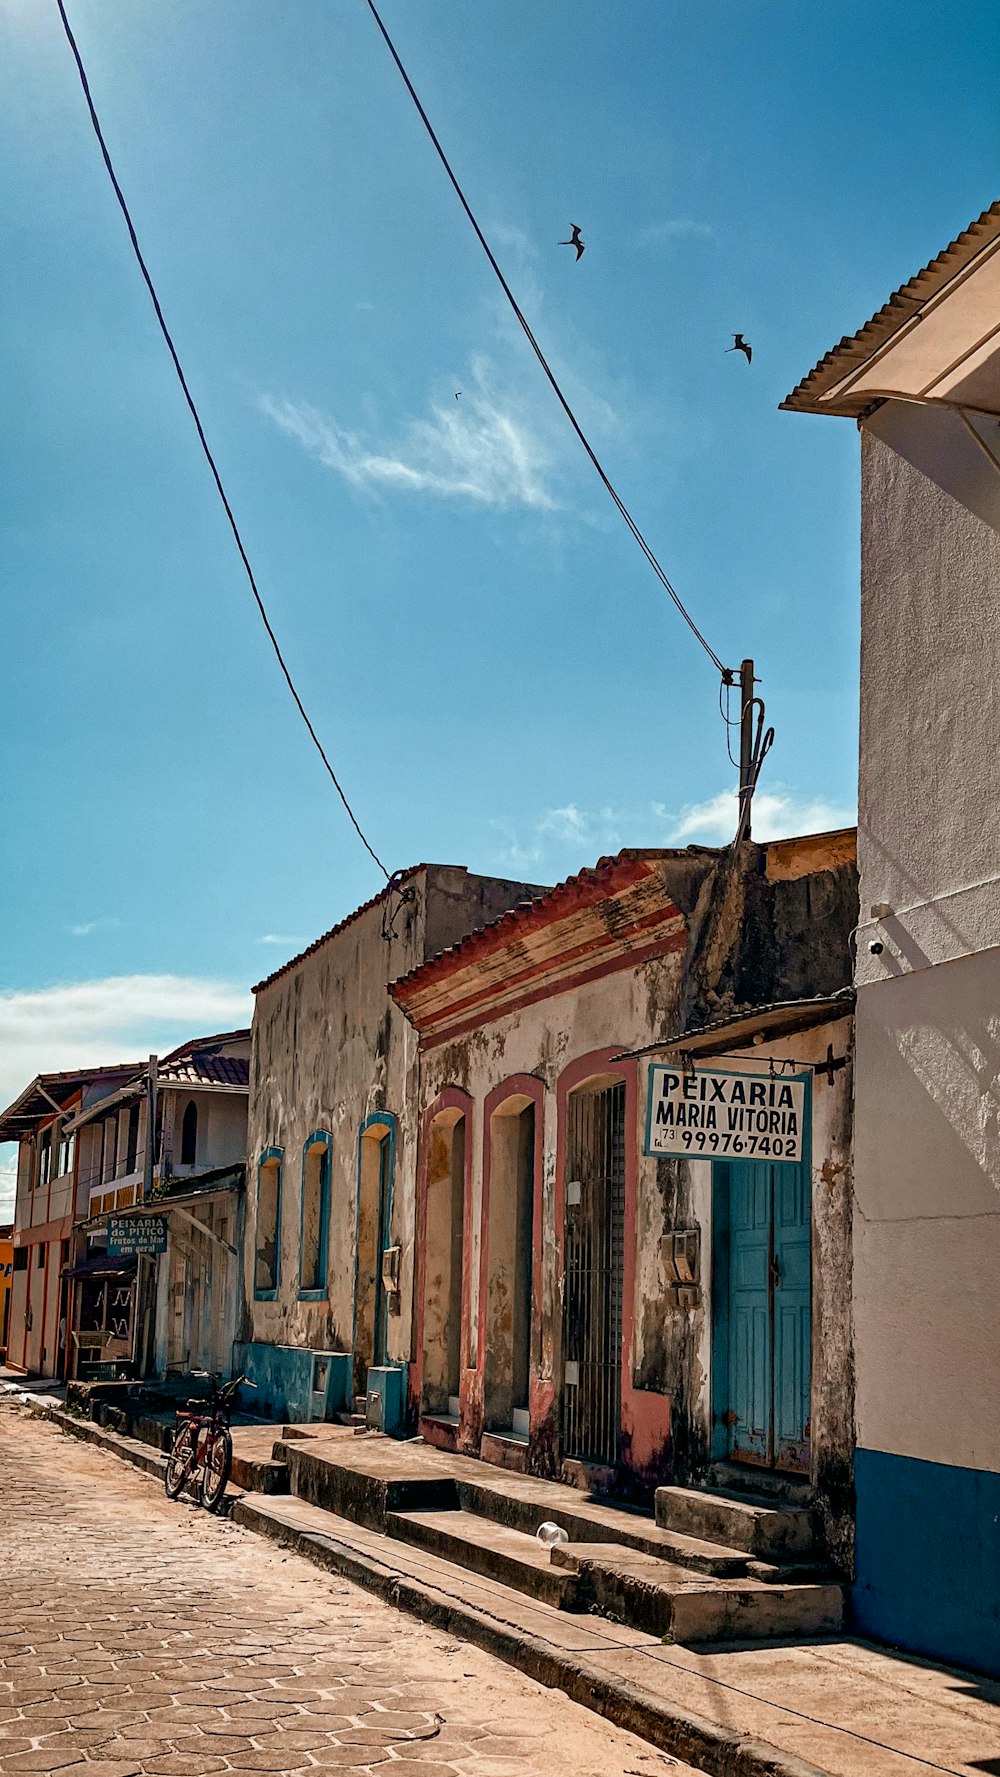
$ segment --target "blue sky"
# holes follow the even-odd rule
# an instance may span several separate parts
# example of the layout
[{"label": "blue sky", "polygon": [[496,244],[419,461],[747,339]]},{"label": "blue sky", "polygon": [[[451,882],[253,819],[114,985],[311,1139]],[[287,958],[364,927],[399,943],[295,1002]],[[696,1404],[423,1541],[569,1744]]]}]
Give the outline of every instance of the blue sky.
[{"label": "blue sky", "polygon": [[[713,670],[676,618],[571,437],[471,235],[361,0],[71,0],[70,9],[120,175],[287,656],[365,826],[391,867],[429,858],[551,881],[619,846],[729,837],[731,780]],[[992,4],[832,4],[563,0],[385,0],[384,15],[506,271],[612,474],[716,649],[728,662],[753,653],[778,739],[761,781],[767,830],[789,831],[851,818],[855,791],[858,581],[857,440],[853,426],[777,413],[792,383],[997,196],[999,10]],[[0,574],[6,592],[0,1098],[9,1099],[37,1068],[141,1052],[245,1015],[248,986],[379,885],[311,752],[268,651],[115,210],[53,4],[0,0],[0,344],[5,392]],[[588,243],[582,262],[556,245],[574,220]],[[723,349],[737,327],[754,343],[753,367]]]}]

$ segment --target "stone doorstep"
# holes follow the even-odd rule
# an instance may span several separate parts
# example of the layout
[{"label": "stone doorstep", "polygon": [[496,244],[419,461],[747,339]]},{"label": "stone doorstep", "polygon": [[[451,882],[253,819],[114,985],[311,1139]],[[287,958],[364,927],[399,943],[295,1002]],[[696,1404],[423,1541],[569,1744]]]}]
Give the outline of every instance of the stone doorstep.
[{"label": "stone doorstep", "polygon": [[662,1528],[643,1512],[596,1501],[563,1484],[495,1470],[480,1461],[386,1440],[374,1440],[359,1447],[353,1440],[328,1438],[303,1444],[297,1440],[275,1445],[275,1455],[290,1464],[291,1492],[353,1521],[382,1530],[387,1515],[464,1510],[532,1536],[546,1518],[564,1529],[572,1542],[619,1543],[717,1577],[746,1575],[748,1560],[747,1552]]},{"label": "stone doorstep", "polygon": [[763,1640],[792,1635],[802,1638],[836,1632],[842,1625],[843,1597],[836,1585],[776,1585],[748,1579],[720,1579],[701,1576],[661,1558],[615,1544],[573,1542],[546,1549],[533,1537],[467,1511],[391,1512],[385,1518],[386,1535],[416,1545],[453,1564],[568,1612],[592,1611],[647,1633],[685,1644],[734,1639]]},{"label": "stone doorstep", "polygon": [[577,1608],[593,1608],[602,1614],[681,1645],[740,1640],[759,1641],[792,1636],[802,1639],[839,1632],[843,1619],[843,1592],[836,1584],[779,1584],[750,1579],[695,1577],[691,1570],[639,1552],[605,1544],[571,1543],[552,1547],[551,1562],[579,1575],[581,1584]]},{"label": "stone doorstep", "polygon": [[249,1492],[275,1495],[289,1493],[289,1470],[287,1464],[277,1460],[241,1455],[238,1447],[234,1446],[231,1479],[235,1486]]},{"label": "stone doorstep", "polygon": [[796,1556],[810,1553],[813,1545],[813,1526],[810,1512],[803,1508],[775,1505],[770,1502],[727,1493],[713,1493],[697,1487],[661,1486],[655,1493],[656,1521],[662,1528],[712,1540],[757,1557]]},{"label": "stone doorstep", "polygon": [[722,1545],[661,1528],[649,1517],[632,1509],[610,1506],[575,1496],[573,1489],[556,1483],[540,1484],[550,1490],[542,1500],[523,1500],[507,1492],[499,1482],[461,1480],[457,1488],[460,1501],[464,1508],[504,1522],[533,1536],[541,1523],[548,1519],[564,1529],[572,1542],[596,1542],[617,1544],[715,1577],[740,1576],[747,1572],[748,1559],[745,1553]]},{"label": "stone doorstep", "polygon": [[[685,1643],[738,1638],[761,1640],[785,1636],[810,1637],[840,1628],[844,1599],[839,1585],[782,1582],[777,1567],[773,1579],[749,1578],[746,1552],[704,1544],[659,1529],[637,1514],[574,1500],[573,1489],[525,1479],[515,1486],[477,1463],[471,1478],[469,1462],[435,1454],[429,1466],[423,1449],[383,1446],[355,1456],[343,1446],[316,1450],[293,1445],[289,1455],[293,1494],[355,1523],[417,1545],[471,1573],[479,1574],[564,1611],[594,1610],[654,1634]],[[549,1552],[537,1543],[534,1532],[546,1516],[563,1525],[571,1541]],[[743,1504],[754,1525],[761,1509]]]},{"label": "stone doorstep", "polygon": [[[560,1688],[573,1700],[647,1740],[650,1744],[714,1777],[827,1777],[820,1768],[760,1739],[688,1711],[646,1686],[592,1662],[575,1626],[581,1619],[540,1603],[531,1603],[497,1582],[479,1577],[470,1596],[459,1569],[431,1553],[385,1542],[374,1533],[345,1522],[334,1525],[323,1509],[299,1500],[247,1495],[233,1507],[234,1521],[296,1551],[327,1570],[338,1573],[433,1626],[466,1639],[550,1688]],[[594,1656],[617,1634],[630,1649],[653,1645],[652,1639],[593,1620]]]},{"label": "stone doorstep", "polygon": [[535,1538],[462,1510],[425,1512],[389,1512],[385,1519],[385,1532],[390,1537],[415,1544],[464,1569],[488,1577],[559,1609],[578,1610],[579,1579],[576,1570],[554,1567],[547,1550]]},{"label": "stone doorstep", "polygon": [[808,1508],[813,1498],[813,1490],[806,1474],[791,1471],[773,1470],[733,1460],[718,1460],[709,1469],[706,1483],[714,1493],[726,1495],[750,1495],[761,1501],[765,1499],[776,1505]]},{"label": "stone doorstep", "polygon": [[291,1494],[363,1526],[382,1531],[387,1513],[406,1510],[455,1509],[459,1504],[454,1482],[447,1470],[448,1459],[442,1459],[443,1473],[436,1474],[426,1466],[412,1461],[406,1447],[390,1439],[378,1440],[376,1462],[371,1457],[372,1444],[357,1440],[346,1430],[338,1444],[331,1437],[306,1443],[298,1440],[280,1441],[274,1445],[274,1457],[288,1464]]}]

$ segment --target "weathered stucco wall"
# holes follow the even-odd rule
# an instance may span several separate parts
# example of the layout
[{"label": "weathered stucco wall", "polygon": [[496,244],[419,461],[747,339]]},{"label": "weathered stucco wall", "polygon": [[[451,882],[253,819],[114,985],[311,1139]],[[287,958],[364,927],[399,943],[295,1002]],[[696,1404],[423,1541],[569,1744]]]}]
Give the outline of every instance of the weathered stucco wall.
[{"label": "weathered stucco wall", "polygon": [[[616,1065],[607,1058],[675,1027],[681,972],[680,959],[675,955],[631,967],[538,1002],[424,1054],[421,1087],[424,1107],[431,1106],[447,1088],[457,1089],[471,1100],[466,1116],[466,1161],[470,1183],[464,1262],[470,1280],[466,1359],[479,1346],[485,1100],[507,1081],[525,1075],[541,1082],[540,1321],[535,1376],[548,1392],[550,1417],[555,1410],[554,1391],[560,1374],[561,1286],[558,1246],[561,1217],[557,1208],[558,1085],[573,1064],[601,1052],[592,1069],[595,1076],[635,1074],[634,1064]],[[663,1299],[666,1285],[659,1246],[671,1209],[671,1195],[656,1161],[638,1160],[634,1238],[627,1228],[626,1267],[634,1266],[636,1304],[629,1330],[634,1388],[658,1397],[636,1403],[635,1452],[638,1468],[659,1463],[670,1425],[665,1399],[671,1381],[671,1342],[647,1306]],[[468,1437],[477,1444],[483,1410],[474,1385],[466,1416]],[[641,1145],[641,1109],[634,1099],[627,1137],[634,1155]],[[554,1439],[554,1426],[535,1435],[538,1444]],[[515,1083],[514,1093],[523,1097],[523,1085]]]},{"label": "weathered stucco wall", "polygon": [[[416,1093],[416,1038],[386,993],[387,980],[421,960],[425,920],[426,879],[423,873],[411,880],[413,899],[399,909],[391,944],[382,938],[382,905],[374,905],[257,995],[253,1025],[250,1101],[246,1272],[250,1340],[349,1352],[353,1342],[354,1265],[359,1130],[373,1111],[386,1111],[398,1118],[391,1239],[412,1250],[412,1196],[404,1182],[413,1172],[411,1109]],[[300,1215],[303,1155],[307,1139],[319,1130],[330,1133],[330,1203],[326,1299],[299,1300]],[[279,1286],[275,1300],[254,1300],[257,1160],[270,1147],[282,1150]],[[408,1306],[391,1319],[388,1336],[390,1357],[400,1358],[399,1326]]]},{"label": "weathered stucco wall", "polygon": [[[395,1120],[389,1245],[401,1246],[400,1293],[386,1321],[387,1360],[402,1363],[409,1358],[413,1263],[417,1093],[417,1041],[415,1032],[388,996],[386,984],[532,893],[522,882],[476,876],[459,867],[429,865],[407,877],[403,897],[393,894],[390,910],[391,942],[383,936],[383,903],[365,909],[257,993],[253,1028],[249,1128],[244,1337],[249,1340],[320,1350],[351,1351],[353,1344],[359,1153],[359,1132],[379,1112]],[[300,1300],[299,1273],[302,1169],[305,1144],[316,1131],[330,1134],[330,1199],[326,1296],[317,1300]],[[273,1300],[254,1299],[257,1160],[270,1147],[283,1150],[279,1285]],[[373,1299],[371,1288],[361,1290],[365,1306]]]},{"label": "weathered stucco wall", "polygon": [[[885,933],[901,969],[919,968],[1000,944],[1000,809],[991,736],[1000,724],[1000,625],[996,619],[1000,581],[1000,535],[875,433],[890,430],[891,403],[866,425],[862,439],[862,676],[858,846],[864,918],[874,903],[888,903],[894,916]],[[894,968],[887,955],[873,959],[861,942],[858,959],[858,983],[883,982]],[[904,442],[911,450],[914,430],[935,442],[941,416],[925,408],[909,418]]]},{"label": "weathered stucco wall", "polygon": [[[653,960],[620,953],[586,977],[522,993],[517,1010],[502,1010],[506,982],[530,982],[548,954],[535,913],[455,957],[450,972],[426,971],[400,993],[429,1024],[421,1059],[422,1153],[418,1238],[427,1259],[416,1285],[411,1396],[428,1437],[544,1472],[557,1471],[566,1453],[559,1440],[560,1394],[565,1385],[562,1312],[570,1278],[565,1256],[567,1192],[572,1178],[569,1096],[589,1083],[625,1085],[621,1468],[640,1487],[669,1475],[681,1480],[705,1471],[711,1458],[711,1166],[643,1155],[650,1061],[629,1052],[757,1005],[828,994],[846,987],[850,972],[849,935],[858,917],[852,834],[812,841],[805,863],[788,844],[774,859],[760,846],[697,861],[700,883],[682,876],[694,860],[660,854],[653,867],[686,882],[684,915]],[[812,1253],[815,1273],[812,1478],[822,1492],[828,1547],[849,1568],[853,1403],[850,1328],[850,1058],[815,1099]],[[526,1457],[506,1404],[517,1313],[510,1222],[524,1213],[515,1199],[530,1137],[526,1125],[514,1164],[509,1130],[497,1127],[501,1109],[520,1117],[531,1107],[536,1143],[530,1438]],[[456,1293],[454,1255],[447,1265],[440,1215],[441,1181],[455,1173],[449,1131],[459,1117],[464,1121],[463,1287]],[[846,1013],[818,1031],[746,1051],[750,1072],[796,1056],[807,1073],[832,1041],[841,1060],[850,1046],[850,1016]],[[700,1297],[678,1290],[664,1251],[665,1235],[700,1229],[705,1270]],[[571,938],[592,961],[587,935],[631,931],[623,903],[591,900]],[[431,1330],[462,1315],[462,1360],[445,1387]],[[565,892],[551,902],[551,919],[565,918]],[[462,1030],[476,1004],[481,1008],[476,1028]],[[505,1213],[493,1201],[498,1188],[508,1193]]]},{"label": "weathered stucco wall", "polygon": [[[560,1203],[557,1174],[559,1082],[583,1057],[638,1048],[675,1027],[684,967],[681,955],[626,970],[536,1004],[424,1055],[422,1094],[428,1108],[450,1087],[467,1095],[471,1212],[467,1217],[470,1351],[480,1348],[480,1279],[483,1268],[483,1187],[488,1132],[484,1106],[511,1080],[513,1093],[523,1097],[523,1074],[535,1078],[542,1088],[541,1328],[533,1328],[538,1378],[556,1393],[561,1372]],[[634,1116],[627,1135],[637,1156],[636,1221],[626,1228],[626,1268],[634,1267],[633,1314],[627,1327],[632,1383],[640,1398],[634,1404],[633,1467],[685,1479],[707,1468],[711,1444],[711,1328],[712,1170],[709,1163],[643,1157],[649,1062],[617,1064],[612,1060],[593,1067],[600,1074],[635,1070]],[[813,1370],[812,1477],[820,1495],[829,1548],[846,1570],[851,1564],[853,1395],[850,1319],[851,1122],[852,1078],[850,1065],[836,1072],[832,1087],[821,1080],[811,1087],[813,1219]],[[821,1062],[832,1042],[836,1056],[850,1056],[851,1020],[847,1018],[763,1045],[721,1065],[766,1073],[771,1058]],[[677,1306],[663,1264],[661,1241],[668,1230],[701,1230],[702,1286],[697,1307]],[[475,1446],[481,1427],[476,1411],[478,1383],[467,1375],[466,1441]]]}]

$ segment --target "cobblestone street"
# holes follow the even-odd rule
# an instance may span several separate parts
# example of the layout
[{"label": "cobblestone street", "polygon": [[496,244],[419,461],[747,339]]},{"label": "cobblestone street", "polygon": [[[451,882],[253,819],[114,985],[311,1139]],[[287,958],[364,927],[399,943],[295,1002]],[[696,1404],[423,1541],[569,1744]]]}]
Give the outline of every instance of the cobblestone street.
[{"label": "cobblestone street", "polygon": [[0,1773],[76,1771],[83,1777],[208,1777],[208,1773],[292,1773],[316,1768],[413,1772],[415,1777],[647,1777],[690,1769],[467,1644],[430,1629],[235,1526],[184,1504],[171,1505],[153,1481],[6,1402],[0,1405],[0,1529],[3,1551],[3,1626],[0,1630]]}]

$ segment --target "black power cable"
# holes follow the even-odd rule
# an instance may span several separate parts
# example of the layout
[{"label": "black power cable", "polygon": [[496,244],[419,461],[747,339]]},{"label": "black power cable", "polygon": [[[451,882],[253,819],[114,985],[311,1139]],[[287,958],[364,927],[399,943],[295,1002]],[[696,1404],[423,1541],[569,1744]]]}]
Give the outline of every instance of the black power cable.
[{"label": "black power cable", "polygon": [[603,484],[642,552],[681,616],[720,674],[724,682],[731,682],[730,674],[685,607],[639,527],[614,487],[583,430],[511,289],[476,218],[402,61],[373,1],[367,0],[367,4],[454,190],[511,307],[573,429]]},{"label": "black power cable", "polygon": [[113,165],[93,99],[85,67],[65,10],[64,0],[55,0],[65,34],[74,58],[93,129],[116,197],[125,221],[134,255],[151,299],[158,324],[169,353],[237,547],[259,614],[286,683],[311,739],[360,840],[388,883],[391,875],[363,831],[305,708],[284,658],[266,610],[233,512],[158,298],[151,276],[142,253],[130,213]]}]

